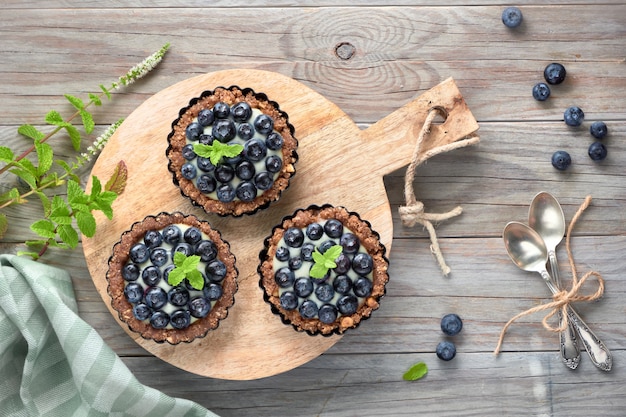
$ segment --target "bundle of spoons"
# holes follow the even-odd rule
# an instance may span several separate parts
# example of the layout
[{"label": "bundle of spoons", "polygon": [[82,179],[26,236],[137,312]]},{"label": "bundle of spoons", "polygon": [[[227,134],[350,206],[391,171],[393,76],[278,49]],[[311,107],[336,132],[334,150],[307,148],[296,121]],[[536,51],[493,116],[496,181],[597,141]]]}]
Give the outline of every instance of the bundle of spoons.
[{"label": "bundle of spoons", "polygon": [[[509,222],[505,227],[503,233],[504,244],[511,259],[522,270],[540,273],[544,281],[552,293],[557,295],[561,290],[561,285],[556,253],[556,248],[565,235],[565,221],[562,209],[557,200],[550,194],[546,192],[541,192],[534,197],[529,210],[529,225],[518,222]],[[567,303],[567,326],[559,333],[560,345],[560,352],[563,363],[570,369],[576,369],[580,361],[579,338],[595,366],[604,371],[610,371],[612,366],[612,355],[605,345],[590,329],[571,306]],[[559,311],[559,327],[562,327],[563,318]],[[551,273],[546,270],[549,264]]]}]

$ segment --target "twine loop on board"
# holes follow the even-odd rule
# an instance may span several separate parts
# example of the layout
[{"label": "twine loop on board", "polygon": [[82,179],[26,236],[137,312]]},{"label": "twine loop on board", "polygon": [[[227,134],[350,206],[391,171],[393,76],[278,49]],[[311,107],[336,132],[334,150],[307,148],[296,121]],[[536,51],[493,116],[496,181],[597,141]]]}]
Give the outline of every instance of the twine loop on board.
[{"label": "twine loop on board", "polygon": [[[566,239],[566,249],[570,266],[572,273],[572,286],[570,290],[561,290],[552,296],[553,301],[531,308],[516,315],[507,322],[501,331],[497,345],[494,354],[499,354],[504,338],[506,332],[512,323],[520,318],[533,314],[537,312],[549,310],[548,314],[543,318],[542,323],[544,328],[549,331],[558,333],[566,330],[569,322],[567,309],[570,304],[576,302],[589,302],[598,300],[603,296],[604,290],[604,280],[599,272],[593,271],[587,272],[583,277],[579,279],[577,273],[570,242],[571,234],[573,228],[581,215],[591,202],[591,196],[587,196],[585,200],[572,219],[568,227]],[[582,295],[581,290],[586,281],[592,276],[596,279],[598,286],[594,294]],[[562,318],[560,326],[552,326],[547,322],[560,311]]]},{"label": "twine loop on board", "polygon": [[435,257],[444,275],[447,276],[451,271],[445,261],[439,245],[433,222],[440,222],[462,214],[462,208],[458,206],[452,210],[444,213],[429,213],[425,212],[424,204],[416,199],[413,184],[416,169],[428,159],[436,155],[460,148],[475,144],[479,142],[479,138],[475,133],[461,140],[440,146],[434,148],[422,153],[422,147],[425,139],[428,135],[432,124],[438,115],[445,117],[444,111],[436,107],[432,107],[429,111],[419,134],[414,152],[412,156],[411,162],[406,171],[404,188],[405,202],[405,206],[400,206],[398,210],[404,226],[412,227],[419,223],[428,231],[431,242],[431,251]]}]

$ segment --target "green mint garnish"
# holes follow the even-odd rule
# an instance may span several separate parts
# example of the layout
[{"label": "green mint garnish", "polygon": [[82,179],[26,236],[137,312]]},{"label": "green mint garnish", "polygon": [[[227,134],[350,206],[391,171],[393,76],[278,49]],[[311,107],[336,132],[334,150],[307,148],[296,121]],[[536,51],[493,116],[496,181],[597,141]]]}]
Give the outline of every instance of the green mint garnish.
[{"label": "green mint garnish", "polygon": [[404,381],[412,381],[420,379],[426,375],[428,371],[427,365],[423,362],[418,362],[411,367],[403,376]]},{"label": "green mint garnish", "polygon": [[335,261],[343,251],[343,247],[340,245],[334,245],[324,252],[323,254],[319,252],[317,248],[315,250],[312,254],[314,262],[315,262],[313,266],[310,271],[310,276],[313,278],[320,279],[325,276],[329,269],[337,267]]},{"label": "green mint garnish", "polygon": [[244,147],[239,144],[224,144],[216,140],[211,145],[199,144],[194,144],[193,148],[195,153],[200,157],[209,158],[211,163],[216,166],[221,161],[223,157],[230,158],[236,157],[243,151]]},{"label": "green mint garnish", "polygon": [[168,276],[168,283],[173,286],[177,286],[186,278],[192,287],[198,290],[202,290],[204,286],[204,280],[201,273],[197,268],[200,261],[200,256],[196,255],[187,256],[179,251],[174,254],[174,260],[175,268],[171,270]]}]

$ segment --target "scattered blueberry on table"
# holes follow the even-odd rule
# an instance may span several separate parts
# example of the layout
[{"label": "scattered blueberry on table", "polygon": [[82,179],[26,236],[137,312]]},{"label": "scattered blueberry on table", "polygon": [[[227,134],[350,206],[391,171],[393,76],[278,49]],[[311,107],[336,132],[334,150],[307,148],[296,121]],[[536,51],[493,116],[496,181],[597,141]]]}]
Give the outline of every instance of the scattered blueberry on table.
[{"label": "scattered blueberry on table", "polygon": [[507,7],[502,13],[502,21],[504,25],[510,28],[515,28],[519,26],[523,21],[523,17],[522,13],[520,9],[516,7]]},{"label": "scattered blueberry on table", "polygon": [[575,106],[571,106],[564,111],[564,119],[565,123],[569,126],[576,127],[581,125],[584,119],[584,114],[583,110],[579,107]]},{"label": "scattered blueberry on table", "polygon": [[456,353],[456,347],[454,343],[446,340],[439,343],[436,348],[436,354],[439,359],[446,361],[450,361],[455,357]]},{"label": "scattered blueberry on table", "polygon": [[449,336],[453,336],[457,334],[462,330],[463,324],[461,318],[457,314],[451,313],[442,317],[441,324],[441,329],[445,334]]},{"label": "scattered blueberry on table", "polygon": [[563,82],[566,76],[566,69],[562,64],[558,63],[552,63],[547,65],[544,71],[544,77],[546,81],[550,84],[554,85],[559,84]]},{"label": "scattered blueberry on table", "polygon": [[553,153],[551,160],[552,165],[559,170],[566,170],[570,166],[571,162],[571,157],[569,153],[562,150],[560,150]]},{"label": "scattered blueberry on table", "polygon": [[590,127],[590,132],[593,137],[597,139],[603,139],[608,133],[608,129],[606,125],[603,121],[598,121],[593,123],[592,123]]},{"label": "scattered blueberry on table", "polygon": [[545,83],[541,82],[535,85],[532,90],[532,94],[535,100],[540,101],[544,101],[548,99],[551,93],[550,87]]},{"label": "scattered blueberry on table", "polygon": [[605,159],[607,155],[607,149],[604,144],[601,143],[596,141],[591,144],[588,149],[588,154],[591,159],[595,161],[600,161]]}]

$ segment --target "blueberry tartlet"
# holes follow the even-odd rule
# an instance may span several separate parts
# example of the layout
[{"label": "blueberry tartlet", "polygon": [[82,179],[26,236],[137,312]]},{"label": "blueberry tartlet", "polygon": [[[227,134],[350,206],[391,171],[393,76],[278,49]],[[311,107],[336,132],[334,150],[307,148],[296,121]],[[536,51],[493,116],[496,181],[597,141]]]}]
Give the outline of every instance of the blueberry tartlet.
[{"label": "blueberry tartlet", "polygon": [[388,262],[385,256],[385,248],[381,243],[378,235],[367,221],[361,219],[358,214],[341,207],[325,206],[314,206],[296,211],[292,216],[285,217],[280,225],[274,227],[272,234],[265,239],[264,248],[260,255],[259,275],[265,301],[270,304],[273,312],[281,317],[284,323],[291,324],[297,331],[304,331],[312,335],[323,335],[340,334],[351,328],[357,327],[361,321],[369,317],[378,307],[388,279]]},{"label": "blueberry tartlet", "polygon": [[291,178],[295,173],[295,164],[297,160],[297,144],[293,126],[289,123],[287,114],[279,109],[278,104],[269,100],[265,94],[233,86],[228,88],[219,87],[213,91],[205,91],[179,112],[179,117],[172,124],[172,130],[168,136],[169,145],[166,153],[169,161],[168,166],[175,184],[180,187],[181,193],[209,213],[238,216],[253,213],[279,199],[281,194],[288,186]]},{"label": "blueberry tartlet", "polygon": [[221,319],[227,318],[228,310],[234,303],[234,295],[237,290],[235,258],[228,244],[210,224],[191,215],[161,213],[156,216],[150,216],[132,225],[131,229],[123,233],[119,242],[115,244],[108,265],[107,277],[108,285],[107,290],[112,299],[111,304],[131,330],[140,333],[142,337],[159,342],[168,342],[172,344],[187,342],[206,335],[208,331],[217,328]]}]

